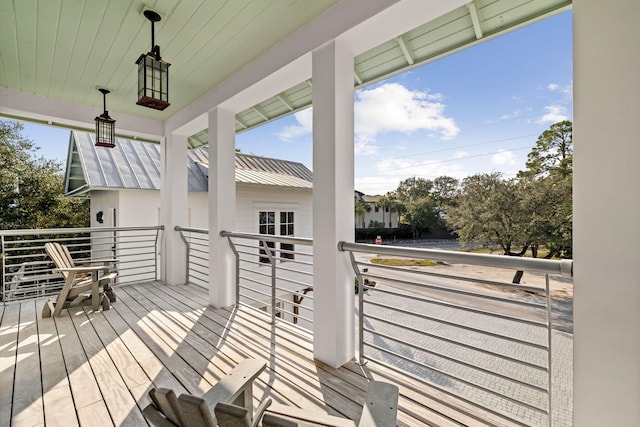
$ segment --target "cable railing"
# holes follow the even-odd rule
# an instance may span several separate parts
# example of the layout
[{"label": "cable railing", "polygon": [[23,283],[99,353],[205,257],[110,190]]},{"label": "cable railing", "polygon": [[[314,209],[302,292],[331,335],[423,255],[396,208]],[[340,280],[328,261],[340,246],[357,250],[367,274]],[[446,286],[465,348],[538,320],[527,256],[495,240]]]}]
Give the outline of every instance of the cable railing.
[{"label": "cable railing", "polygon": [[186,259],[187,271],[185,283],[190,283],[205,288],[209,286],[209,231],[205,229],[175,226],[175,230],[180,232],[181,237],[187,248]]},{"label": "cable railing", "polygon": [[115,266],[118,273],[116,284],[120,285],[149,280],[156,280],[158,276],[158,247],[162,226],[140,227],[88,228],[9,230],[0,231],[0,241],[2,256],[2,302],[9,302],[57,294],[64,284],[61,274],[51,272],[55,267],[45,251],[45,244],[49,242],[57,242],[67,246],[74,260],[80,264],[83,260],[113,258],[119,259]]},{"label": "cable railing", "polygon": [[313,319],[313,256],[311,239],[281,236],[222,231],[221,236],[226,237],[236,257],[236,303],[251,306],[270,314],[273,323],[277,319],[295,324],[312,331]]},{"label": "cable railing", "polygon": [[[417,379],[466,405],[477,408],[516,425],[553,425],[553,366],[552,359],[553,325],[550,276],[572,277],[572,261],[547,260],[341,242],[338,249],[349,253],[358,284],[358,352],[359,364],[371,360],[412,375]],[[452,263],[529,272],[540,278],[538,284],[523,286],[483,277],[471,277],[447,273],[446,266]],[[371,263],[363,254],[375,254],[376,258],[429,260],[442,264],[436,268],[410,268]]]}]

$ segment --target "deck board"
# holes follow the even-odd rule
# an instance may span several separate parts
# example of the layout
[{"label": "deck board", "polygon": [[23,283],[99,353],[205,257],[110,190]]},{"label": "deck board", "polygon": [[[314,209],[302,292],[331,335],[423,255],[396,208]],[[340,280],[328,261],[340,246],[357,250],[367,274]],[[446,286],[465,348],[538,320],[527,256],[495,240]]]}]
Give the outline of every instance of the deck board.
[{"label": "deck board", "polygon": [[423,384],[385,368],[369,363],[363,367],[351,362],[337,369],[314,360],[311,333],[288,324],[271,325],[268,317],[259,311],[244,307],[237,310],[207,308],[208,296],[206,290],[193,286],[167,286],[157,281],[119,287],[117,300],[107,312],[94,312],[88,307],[65,310],[61,317],[42,319],[40,312],[44,300],[16,303],[0,307],[0,426],[36,425],[59,426],[87,425],[98,426],[146,426],[141,410],[147,403],[147,391],[152,387],[169,387],[180,393],[202,394],[244,358],[251,357],[266,361],[267,369],[259,376],[254,389],[254,405],[268,396],[278,403],[355,419],[359,417],[368,381],[375,378],[399,384],[401,393],[397,424],[411,426],[426,425],[451,426],[483,424],[476,417],[455,412],[440,403],[437,391],[426,390]]},{"label": "deck board", "polygon": [[44,425],[44,410],[42,398],[40,359],[35,305],[33,301],[20,305],[20,315],[15,372],[15,376],[25,378],[20,383],[16,382],[14,386],[12,409],[13,426],[32,425]]}]

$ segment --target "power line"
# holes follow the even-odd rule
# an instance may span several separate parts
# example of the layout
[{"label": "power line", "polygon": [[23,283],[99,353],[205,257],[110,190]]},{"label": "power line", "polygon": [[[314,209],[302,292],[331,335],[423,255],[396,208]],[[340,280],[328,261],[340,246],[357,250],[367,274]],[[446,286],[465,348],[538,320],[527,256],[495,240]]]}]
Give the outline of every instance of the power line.
[{"label": "power line", "polygon": [[[435,161],[431,161],[424,163],[401,167],[397,167],[392,169],[394,171],[426,166],[435,165],[443,163],[452,162],[491,155],[498,154],[505,151],[519,151],[532,148],[529,146],[520,147],[508,150],[498,151],[480,154],[465,156],[453,159],[448,159]],[[384,173],[387,171],[382,171],[374,175],[362,175],[358,178],[374,177],[379,175],[383,175],[387,177],[399,176],[401,175],[389,175]]]},{"label": "power line", "polygon": [[465,145],[447,148],[425,152],[419,153],[403,156],[394,157],[389,159],[392,160],[413,157],[430,154],[451,151],[458,149],[466,148],[503,142],[521,139],[538,135],[536,134],[528,134],[530,135],[525,135],[514,137],[496,140],[486,141],[484,142]]}]

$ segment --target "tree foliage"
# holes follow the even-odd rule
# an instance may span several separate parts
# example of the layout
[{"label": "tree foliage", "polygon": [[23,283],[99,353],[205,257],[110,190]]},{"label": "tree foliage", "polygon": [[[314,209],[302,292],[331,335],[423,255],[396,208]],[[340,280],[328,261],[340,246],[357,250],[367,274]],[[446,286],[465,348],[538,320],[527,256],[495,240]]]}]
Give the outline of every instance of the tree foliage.
[{"label": "tree foliage", "polygon": [[551,175],[569,176],[572,172],[573,158],[572,133],[572,121],[565,120],[552,125],[539,136],[534,147],[527,157],[526,170],[519,173],[519,176],[526,176],[541,177]]},{"label": "tree foliage", "polygon": [[433,182],[424,178],[416,177],[408,178],[400,182],[394,194],[395,198],[400,202],[405,203],[430,196],[430,193],[433,186]]},{"label": "tree foliage", "polygon": [[505,255],[522,255],[528,248],[530,244],[530,232],[527,219],[527,214],[522,208],[522,198],[524,194],[521,183],[515,179],[505,180],[500,173],[474,175],[463,180],[461,193],[458,199],[457,206],[450,208],[448,212],[448,221],[463,242],[468,243],[477,243],[487,246],[500,245]]},{"label": "tree foliage", "polygon": [[365,222],[364,224],[366,213],[371,211],[371,207],[366,203],[365,203],[361,200],[355,200],[354,205],[354,214],[356,221],[360,220],[364,229],[365,226]]},{"label": "tree foliage", "polygon": [[[504,255],[523,256],[529,248],[535,258],[540,246],[547,246],[548,257],[557,256],[572,257],[572,124],[568,120],[554,124],[541,134],[528,156],[527,169],[519,173],[517,178],[505,179],[499,173],[474,175],[465,179],[454,201],[446,210],[447,221],[463,242],[502,247]],[[513,282],[518,283],[523,273],[518,272]]]},{"label": "tree foliage", "polygon": [[411,201],[404,204],[404,220],[411,226],[413,237],[416,238],[420,237],[422,231],[425,231],[431,228],[437,224],[438,216],[436,206],[432,198],[428,196]]},{"label": "tree foliage", "polygon": [[63,181],[60,164],[36,156],[36,146],[21,134],[23,127],[21,123],[10,121],[0,121],[0,229],[29,229],[44,228],[85,227],[89,225],[89,200],[70,198],[62,196]]}]

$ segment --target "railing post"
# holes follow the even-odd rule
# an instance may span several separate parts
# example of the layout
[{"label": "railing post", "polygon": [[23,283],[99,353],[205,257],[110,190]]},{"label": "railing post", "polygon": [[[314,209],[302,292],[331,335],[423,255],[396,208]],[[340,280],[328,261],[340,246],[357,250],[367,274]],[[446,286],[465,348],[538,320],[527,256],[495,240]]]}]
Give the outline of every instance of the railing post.
[{"label": "railing post", "polygon": [[179,226],[175,226],[175,230],[179,233],[182,240],[185,244],[186,248],[186,268],[185,285],[189,284],[190,268],[190,252],[191,248],[190,243],[186,237],[184,231]]},{"label": "railing post", "polygon": [[271,264],[271,323],[275,325],[276,311],[276,260],[273,254],[275,251],[275,247],[273,253],[272,252],[266,241],[263,240],[259,242],[264,249]]},{"label": "railing post", "polygon": [[158,242],[161,230],[162,229],[158,229],[157,231],[156,229],[156,234],[154,242],[154,246],[155,250],[154,253],[154,274],[155,280],[158,280],[158,254],[159,256]]},{"label": "railing post", "polygon": [[228,242],[233,253],[235,257],[235,293],[236,307],[238,307],[240,302],[240,255],[235,246],[231,237],[232,236],[225,236],[225,232],[223,230],[220,235],[223,237],[227,237]]},{"label": "railing post", "polygon": [[353,252],[349,251],[350,260],[358,282],[358,357],[358,361],[356,362],[359,366],[368,363],[364,357],[364,311],[364,279],[357,265]]},{"label": "railing post", "polygon": [[553,424],[553,416],[552,405],[553,401],[552,382],[553,377],[552,366],[552,361],[553,357],[552,352],[552,302],[550,290],[550,283],[548,272],[545,276],[546,301],[547,307],[547,336],[548,344],[547,342],[548,350],[548,426],[551,427]]},{"label": "railing post", "polygon": [[1,250],[0,254],[2,257],[2,289],[3,301],[6,301],[6,275],[4,255],[5,255],[5,237],[3,234],[1,237],[0,235],[1,245]]}]

